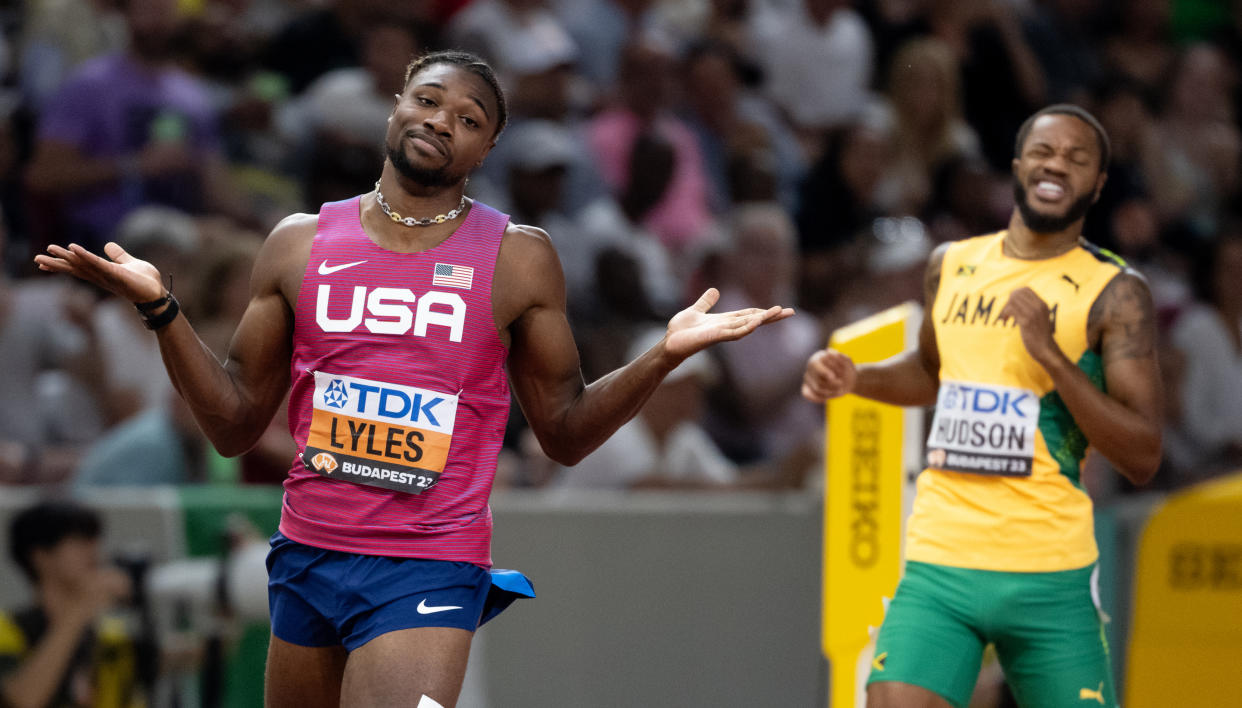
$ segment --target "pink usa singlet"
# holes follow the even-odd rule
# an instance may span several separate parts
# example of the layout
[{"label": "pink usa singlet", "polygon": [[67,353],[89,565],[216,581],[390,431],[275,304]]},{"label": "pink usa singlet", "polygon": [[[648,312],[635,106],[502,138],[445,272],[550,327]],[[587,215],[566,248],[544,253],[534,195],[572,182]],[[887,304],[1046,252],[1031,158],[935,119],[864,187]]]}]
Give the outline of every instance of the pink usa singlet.
[{"label": "pink usa singlet", "polygon": [[469,562],[489,569],[492,519],[488,503],[508,413],[510,394],[504,366],[507,354],[495,328],[491,303],[493,272],[508,216],[476,201],[456,231],[440,244],[422,253],[395,253],[379,247],[362,231],[359,197],[323,205],[295,309],[289,425],[300,452],[285,482],[280,531],[288,538],[310,546],[355,553]]}]

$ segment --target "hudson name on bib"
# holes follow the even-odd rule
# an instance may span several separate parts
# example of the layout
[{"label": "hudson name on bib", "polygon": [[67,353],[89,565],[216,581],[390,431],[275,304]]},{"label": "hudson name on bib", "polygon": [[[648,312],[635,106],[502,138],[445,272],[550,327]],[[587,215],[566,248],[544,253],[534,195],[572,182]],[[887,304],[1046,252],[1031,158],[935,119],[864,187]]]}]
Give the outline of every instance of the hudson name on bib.
[{"label": "hudson name on bib", "polygon": [[1027,476],[1031,474],[1040,409],[1040,398],[1030,390],[994,385],[946,381],[941,383],[934,419],[927,443],[928,466],[937,469],[982,474],[1013,476]]}]

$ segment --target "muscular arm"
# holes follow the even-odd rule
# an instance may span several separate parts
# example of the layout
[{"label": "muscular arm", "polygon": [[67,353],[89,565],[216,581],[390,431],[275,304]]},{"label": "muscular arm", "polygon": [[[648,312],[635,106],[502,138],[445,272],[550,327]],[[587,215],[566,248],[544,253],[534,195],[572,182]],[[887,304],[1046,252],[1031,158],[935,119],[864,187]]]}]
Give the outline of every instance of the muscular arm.
[{"label": "muscular arm", "polygon": [[545,232],[527,227],[511,227],[500,252],[494,290],[499,296],[495,304],[500,324],[509,323],[505,330],[511,338],[508,366],[513,389],[534,434],[549,457],[564,465],[575,465],[635,415],[667,374],[689,355],[715,342],[741,338],[763,323],[785,318],[794,312],[778,307],[707,314],[718,293],[709,290],[695,305],[672,318],[665,339],[632,362],[586,386],[581,372],[578,352],[567,320],[564,278],[554,250]]},{"label": "muscular arm", "polygon": [[1150,292],[1144,279],[1134,271],[1124,271],[1113,278],[1094,303],[1088,317],[1088,332],[1092,341],[1096,341],[1103,361],[1106,393],[1093,386],[1086,374],[1056,346],[1050,335],[1027,335],[1028,322],[1044,327],[1048,319],[1047,307],[1027,288],[1014,293],[1005,309],[1014,306],[1028,350],[1052,377],[1055,388],[1088,441],[1126,477],[1136,484],[1144,484],[1154,475],[1161,461],[1162,391],[1156,353],[1154,309]]},{"label": "muscular arm", "polygon": [[508,365],[513,391],[537,439],[549,457],[564,465],[574,465],[636,414],[663,378],[678,362],[656,349],[587,386],[581,373],[579,357],[566,314],[564,278],[554,251],[546,235],[531,229],[522,229],[506,237],[500,259],[505,269],[498,268],[497,292],[528,289],[530,302],[510,325],[511,342]]},{"label": "muscular arm", "polygon": [[844,355],[830,349],[814,353],[808,362],[803,385],[803,396],[818,403],[848,393],[894,405],[923,406],[934,404],[938,393],[940,363],[932,317],[932,309],[939,286],[941,267],[948,244],[942,244],[931,254],[924,276],[924,311],[916,349],[902,353],[880,362],[856,366]]},{"label": "muscular arm", "polygon": [[[315,228],[314,216],[298,215],[287,219],[275,228],[260,251],[251,277],[251,300],[234,335],[225,361],[221,363],[200,339],[184,315],[177,317],[157,332],[161,354],[171,382],[190,407],[200,427],[220,453],[229,456],[240,454],[256,444],[288,388],[293,324],[291,304],[294,300]],[[113,243],[107,246],[110,262],[75,245],[65,248],[50,246],[47,254],[35,258],[43,270],[74,274],[134,303],[158,300],[164,291],[158,272],[149,264],[134,259]]]},{"label": "muscular arm", "polygon": [[[1107,395],[1092,387],[1076,387],[1069,395],[1054,374],[1054,380],[1059,393],[1090,443],[1117,467],[1118,471],[1136,484],[1144,484],[1152,478],[1160,464],[1162,453],[1163,394],[1156,347],[1156,328],[1152,296],[1145,280],[1135,272],[1127,271],[1115,277],[1100,295],[1089,314],[1088,329],[1099,328],[1099,348],[1103,361]],[[1077,367],[1072,367],[1079,377],[1086,378]]]},{"label": "muscular arm", "polygon": [[258,442],[288,389],[293,327],[292,301],[298,289],[287,284],[291,275],[300,278],[314,230],[314,221],[300,215],[278,224],[259,252],[251,278],[250,301],[233,336],[223,364],[203,343],[183,316],[158,332],[161,354],[174,387],[188,403],[200,428],[221,454],[228,456],[242,454]]}]

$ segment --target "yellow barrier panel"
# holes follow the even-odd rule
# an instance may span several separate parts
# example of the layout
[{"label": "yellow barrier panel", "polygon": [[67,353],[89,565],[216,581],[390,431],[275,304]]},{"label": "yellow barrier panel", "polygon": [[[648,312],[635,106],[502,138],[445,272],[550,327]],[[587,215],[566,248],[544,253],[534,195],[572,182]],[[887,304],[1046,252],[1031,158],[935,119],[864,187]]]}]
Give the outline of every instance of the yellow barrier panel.
[{"label": "yellow barrier panel", "polygon": [[[822,650],[830,662],[831,680],[828,705],[843,708],[856,705],[862,695],[858,661],[870,638],[869,629],[880,626],[884,610],[883,598],[891,598],[899,578],[901,561],[902,523],[909,510],[903,499],[907,470],[916,470],[921,457],[922,411],[881,404],[851,395],[829,401],[827,408],[827,441],[823,557]],[[917,305],[906,304],[885,311],[834,332],[830,345],[860,363],[881,361],[916,346],[921,310]]]},{"label": "yellow barrier panel", "polygon": [[1203,483],[1170,498],[1149,520],[1141,541],[1135,580],[1135,605],[1128,656],[1126,704],[1129,708],[1166,708],[1170,706],[1242,706],[1242,684],[1237,675],[1242,663],[1242,472],[1223,479]]}]

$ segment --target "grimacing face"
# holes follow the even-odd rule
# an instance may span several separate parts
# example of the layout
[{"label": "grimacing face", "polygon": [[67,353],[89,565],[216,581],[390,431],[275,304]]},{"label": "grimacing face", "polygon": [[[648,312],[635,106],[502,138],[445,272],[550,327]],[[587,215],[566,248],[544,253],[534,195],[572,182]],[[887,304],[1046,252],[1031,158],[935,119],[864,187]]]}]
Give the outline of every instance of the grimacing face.
[{"label": "grimacing face", "polygon": [[389,120],[385,141],[386,156],[403,176],[424,187],[443,187],[458,183],[480,164],[494,143],[498,108],[490,87],[482,78],[463,68],[450,64],[434,64],[424,68],[412,77],[397,100]]},{"label": "grimacing face", "polygon": [[1101,150],[1095,133],[1091,126],[1075,116],[1064,114],[1048,114],[1040,117],[1034,122],[1019,155],[1013,162],[1015,202],[1027,227],[1038,233],[1050,233],[1064,230],[1086,216],[1087,209],[1097,200],[1107,175],[1100,171]]}]

